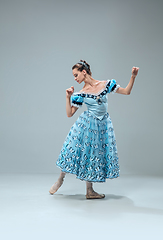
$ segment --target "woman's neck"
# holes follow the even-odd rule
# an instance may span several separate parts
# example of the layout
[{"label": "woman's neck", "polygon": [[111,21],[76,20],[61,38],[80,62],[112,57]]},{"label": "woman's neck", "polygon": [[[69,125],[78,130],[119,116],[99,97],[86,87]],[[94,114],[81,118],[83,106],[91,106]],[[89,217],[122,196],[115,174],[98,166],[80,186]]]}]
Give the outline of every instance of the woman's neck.
[{"label": "woman's neck", "polygon": [[85,83],[84,87],[83,88],[83,89],[95,86],[96,85],[98,81],[94,79],[90,76],[87,76],[84,81]]}]

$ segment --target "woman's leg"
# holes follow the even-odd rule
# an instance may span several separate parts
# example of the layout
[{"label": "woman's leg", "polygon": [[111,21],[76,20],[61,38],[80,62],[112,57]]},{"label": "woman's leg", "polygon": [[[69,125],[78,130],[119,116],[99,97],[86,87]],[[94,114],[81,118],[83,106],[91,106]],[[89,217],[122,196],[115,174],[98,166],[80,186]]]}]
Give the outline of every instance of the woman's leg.
[{"label": "woman's leg", "polygon": [[88,182],[87,180],[86,185],[87,192],[86,195],[87,200],[88,199],[100,199],[105,197],[105,195],[103,194],[99,194],[93,190],[93,183],[92,182]]},{"label": "woman's leg", "polygon": [[56,183],[53,184],[49,191],[50,194],[54,194],[56,191],[57,193],[57,191],[61,186],[63,184],[64,178],[66,174],[66,173],[61,171],[60,175]]}]

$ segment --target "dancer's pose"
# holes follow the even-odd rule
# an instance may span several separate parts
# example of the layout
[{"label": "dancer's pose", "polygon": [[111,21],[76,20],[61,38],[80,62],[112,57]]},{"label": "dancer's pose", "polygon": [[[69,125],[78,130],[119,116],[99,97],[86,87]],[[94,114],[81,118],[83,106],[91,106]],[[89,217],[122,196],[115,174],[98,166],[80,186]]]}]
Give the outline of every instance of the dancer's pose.
[{"label": "dancer's pose", "polygon": [[107,94],[115,92],[120,94],[129,95],[132,89],[136,77],[138,73],[139,67],[133,67],[132,69],[131,78],[126,88],[123,88],[118,85],[114,79],[102,81],[96,80],[92,77],[90,66],[86,61],[81,60],[71,68],[75,79],[79,84],[84,83],[84,85],[81,91],[74,93],[74,87],[68,88],[66,91],[66,111],[68,117],[72,117],[79,107],[84,103],[86,104],[88,110],[83,112],[79,117],[70,130],[64,143],[57,161],[56,164],[62,170],[57,181],[50,189],[49,193],[54,194],[61,186],[66,173],[71,173],[76,175],[78,179],[85,180],[87,189],[86,196],[87,199],[95,199],[104,198],[105,194],[99,194],[93,190],[93,182],[104,182],[108,178],[112,179],[119,177],[119,167],[117,149],[113,126],[109,115],[107,111]]}]

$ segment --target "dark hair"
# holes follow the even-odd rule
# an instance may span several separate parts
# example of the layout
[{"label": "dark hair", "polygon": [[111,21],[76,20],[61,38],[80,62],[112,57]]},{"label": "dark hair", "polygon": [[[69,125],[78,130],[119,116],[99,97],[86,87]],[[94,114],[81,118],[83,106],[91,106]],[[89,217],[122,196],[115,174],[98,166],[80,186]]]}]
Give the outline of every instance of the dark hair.
[{"label": "dark hair", "polygon": [[72,70],[76,68],[77,68],[78,71],[82,72],[84,69],[91,77],[92,73],[90,69],[90,65],[85,61],[83,60],[79,60],[81,61],[79,62],[72,67]]}]

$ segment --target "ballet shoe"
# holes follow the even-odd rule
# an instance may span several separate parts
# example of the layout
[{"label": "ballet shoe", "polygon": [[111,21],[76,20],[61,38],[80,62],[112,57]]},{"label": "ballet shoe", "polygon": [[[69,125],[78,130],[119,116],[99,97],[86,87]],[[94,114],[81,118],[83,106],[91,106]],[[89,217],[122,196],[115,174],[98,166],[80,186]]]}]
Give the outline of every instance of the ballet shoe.
[{"label": "ballet shoe", "polygon": [[[57,192],[60,187],[61,187],[63,183],[63,179],[60,183],[57,182],[53,184],[49,191],[49,192],[52,196],[55,192]],[[58,184],[58,185],[57,186],[57,184]]]},{"label": "ballet shoe", "polygon": [[94,191],[86,194],[86,199],[100,199],[105,198],[105,194],[99,194]]}]

